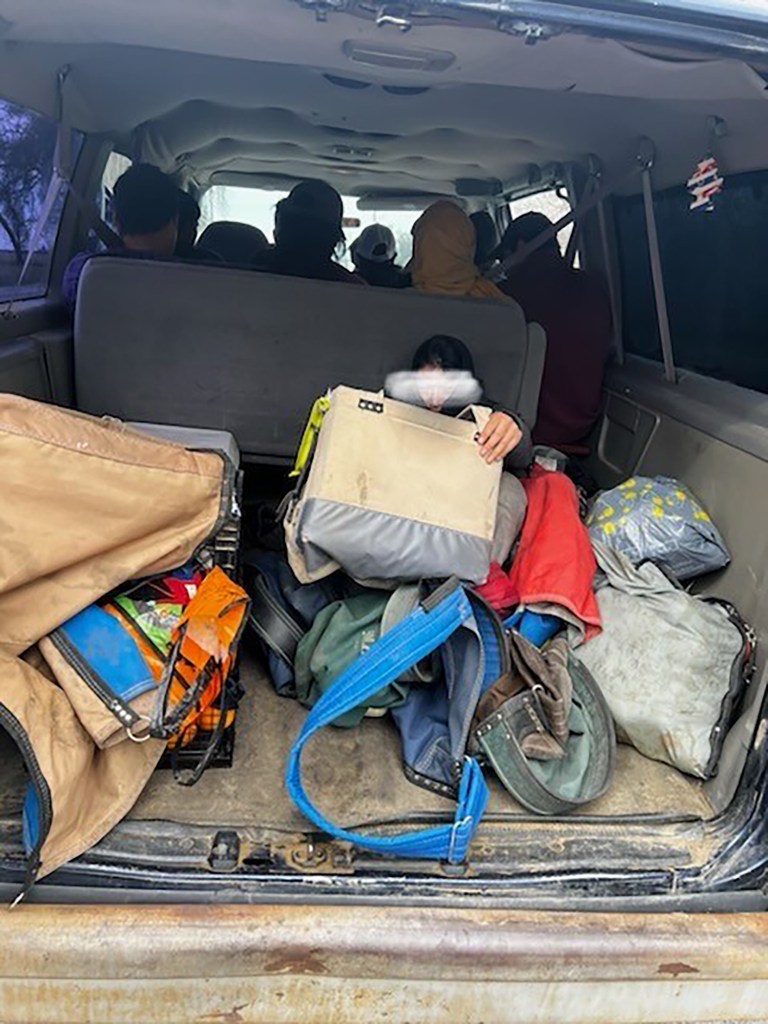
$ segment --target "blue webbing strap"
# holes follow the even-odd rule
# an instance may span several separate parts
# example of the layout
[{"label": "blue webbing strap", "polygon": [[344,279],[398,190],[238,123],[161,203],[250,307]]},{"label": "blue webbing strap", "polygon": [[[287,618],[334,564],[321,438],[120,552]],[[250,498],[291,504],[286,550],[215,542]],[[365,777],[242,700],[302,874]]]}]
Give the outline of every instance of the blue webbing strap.
[{"label": "blue webbing strap", "polygon": [[414,858],[442,859],[454,863],[462,862],[487,804],[488,790],[479,765],[473,758],[466,758],[460,783],[458,802],[453,823],[416,831],[385,836],[370,836],[338,827],[325,818],[309,799],[301,783],[301,752],[311,736],[346,712],[359,705],[445,642],[474,613],[468,597],[457,581],[451,581],[384,635],[342,672],[309,713],[289,754],[285,774],[285,781],[289,795],[305,816],[324,832],[332,836],[381,853]]}]

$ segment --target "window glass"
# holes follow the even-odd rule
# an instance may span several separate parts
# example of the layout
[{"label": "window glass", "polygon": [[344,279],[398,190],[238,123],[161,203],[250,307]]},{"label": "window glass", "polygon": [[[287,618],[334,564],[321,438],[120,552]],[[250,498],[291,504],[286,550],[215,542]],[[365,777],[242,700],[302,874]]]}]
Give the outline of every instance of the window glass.
[{"label": "window glass", "polygon": [[127,157],[113,150],[109,157],[102,178],[100,201],[101,205],[99,213],[101,217],[113,230],[117,230],[114,214],[113,201],[114,187],[119,177],[132,166],[132,161]]},{"label": "window glass", "polygon": [[[37,297],[45,294],[47,290],[52,252],[64,203],[63,188],[43,231],[22,285],[18,287],[17,282],[45,200],[53,171],[53,161],[58,128],[53,120],[0,98],[0,299]],[[83,138],[74,132],[73,159]]]},{"label": "window glass", "polygon": [[[521,198],[510,200],[509,209],[513,220],[528,212],[536,212],[545,214],[552,222],[556,222],[571,211],[571,204],[565,199],[558,195],[554,188]],[[559,231],[557,238],[562,252],[564,253],[573,230],[573,223]],[[579,265],[578,251],[575,260],[575,266]]]},{"label": "window glass", "polygon": [[[655,208],[675,365],[760,391],[768,393],[768,291],[765,280],[768,257],[768,172],[727,178],[724,192],[715,198],[713,211],[689,209],[691,198],[682,186],[655,196]],[[638,196],[617,202],[617,219],[624,294],[624,337],[627,350],[645,355],[650,350],[660,359],[651,280],[643,218],[642,198]]]},{"label": "window glass", "polygon": [[[260,190],[240,187],[215,185],[205,193],[201,201],[201,231],[210,223],[221,220],[233,220],[253,225],[261,229],[269,240],[273,241],[275,206],[288,192]],[[345,226],[346,250],[340,260],[347,268],[352,266],[349,254],[349,246],[364,228],[375,223],[387,225],[393,232],[397,243],[397,261],[402,266],[411,258],[412,250],[411,228],[421,211],[407,210],[358,210],[356,197],[343,196],[344,217],[360,223],[358,227]]]}]

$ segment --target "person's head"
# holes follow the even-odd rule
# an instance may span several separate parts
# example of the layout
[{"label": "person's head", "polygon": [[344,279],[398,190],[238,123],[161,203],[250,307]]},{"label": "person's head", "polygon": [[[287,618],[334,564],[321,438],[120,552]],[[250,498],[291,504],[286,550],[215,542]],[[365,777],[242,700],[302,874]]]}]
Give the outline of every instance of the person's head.
[{"label": "person's head", "polygon": [[350,254],[353,262],[358,269],[364,268],[366,264],[376,264],[380,265],[394,263],[397,254],[395,236],[387,226],[374,224],[365,228],[350,246]]},{"label": "person's head", "polygon": [[498,231],[494,220],[490,213],[484,210],[473,213],[470,218],[475,228],[476,238],[475,263],[480,269],[491,263],[495,251],[499,243]]},{"label": "person's head", "polygon": [[178,239],[176,248],[177,252],[188,252],[194,248],[196,242],[201,211],[200,206],[193,196],[183,190],[179,190]]},{"label": "person's head", "polygon": [[[529,212],[513,220],[505,231],[497,251],[500,258],[504,258],[513,254],[522,246],[536,238],[549,228],[551,228],[553,223],[547,216],[539,212]],[[560,255],[560,250],[556,235],[540,247],[539,252]]]},{"label": "person's head", "polygon": [[135,164],[120,176],[114,187],[114,207],[118,231],[127,249],[149,251],[161,256],[172,256],[177,243],[180,196],[179,190],[170,178],[151,164]]},{"label": "person's head", "polygon": [[460,207],[450,200],[439,200],[430,206],[413,225],[412,232],[414,245],[411,269],[414,286],[420,289],[458,293],[469,292],[478,276],[475,260],[476,234],[474,226],[467,215]]},{"label": "person's head", "polygon": [[277,204],[275,219],[275,242],[278,249],[297,251],[311,258],[320,259],[330,259],[334,251],[344,240],[342,224],[343,216],[343,204],[339,193],[325,182],[317,180],[307,180],[295,186],[288,196]]},{"label": "person's head", "polygon": [[473,359],[470,351],[464,342],[452,336],[446,335],[434,335],[422,343],[415,352],[412,361],[411,369],[415,371],[467,371],[474,377],[475,371]]},{"label": "person's head", "polygon": [[[468,347],[459,339],[446,335],[434,335],[420,345],[413,356],[410,374],[399,375],[402,398],[424,405],[433,412],[456,411],[480,400],[482,393],[482,386],[476,377],[473,359]],[[405,397],[410,391],[412,398]]]},{"label": "person's head", "polygon": [[227,221],[216,221],[207,225],[198,241],[198,247],[216,253],[226,264],[248,266],[258,254],[270,248],[268,240],[264,233],[255,226],[241,222]]}]

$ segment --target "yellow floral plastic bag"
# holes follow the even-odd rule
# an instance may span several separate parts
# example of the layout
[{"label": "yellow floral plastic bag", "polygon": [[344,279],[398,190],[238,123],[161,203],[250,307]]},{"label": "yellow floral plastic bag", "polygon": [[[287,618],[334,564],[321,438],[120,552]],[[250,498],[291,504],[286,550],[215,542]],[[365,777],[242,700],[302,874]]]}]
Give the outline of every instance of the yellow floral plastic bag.
[{"label": "yellow floral plastic bag", "polygon": [[638,476],[629,479],[617,487],[597,496],[587,521],[592,538],[623,554],[635,565],[651,560],[680,580],[687,579],[720,569],[730,562],[730,556],[723,539],[708,513],[687,487],[675,479],[660,476],[652,478]]}]

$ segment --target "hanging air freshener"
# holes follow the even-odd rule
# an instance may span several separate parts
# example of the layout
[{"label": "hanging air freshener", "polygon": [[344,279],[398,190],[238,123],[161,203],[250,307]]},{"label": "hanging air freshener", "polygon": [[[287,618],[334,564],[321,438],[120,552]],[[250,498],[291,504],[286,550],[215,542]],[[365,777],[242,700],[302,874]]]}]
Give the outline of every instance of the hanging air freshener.
[{"label": "hanging air freshener", "polygon": [[716,158],[710,154],[699,162],[687,183],[687,188],[692,197],[689,210],[705,210],[712,211],[714,207],[714,197],[722,191],[724,184],[724,179],[720,173]]}]

